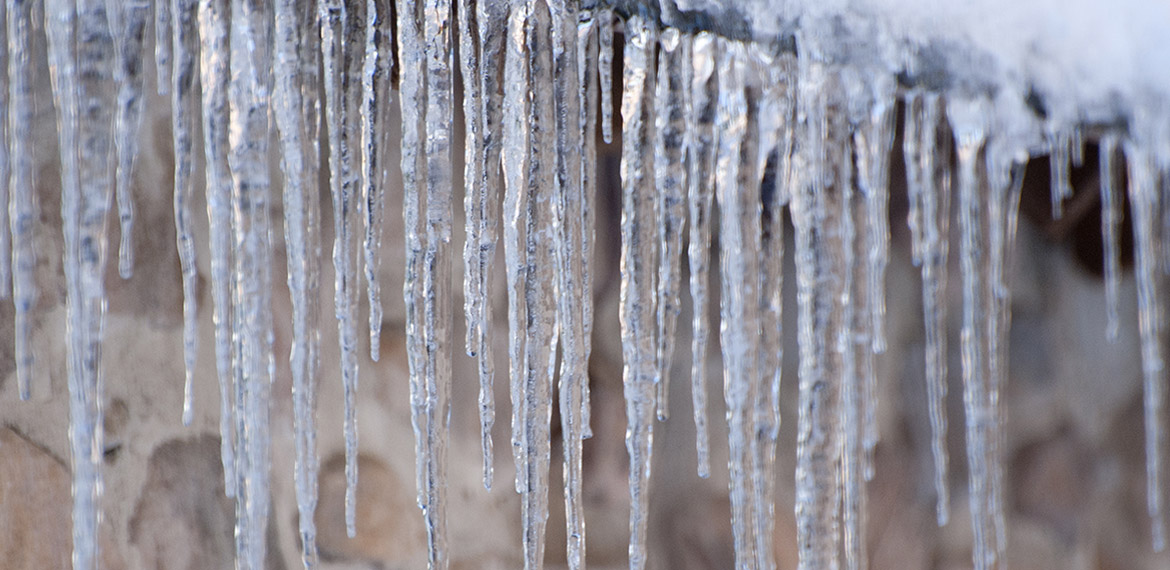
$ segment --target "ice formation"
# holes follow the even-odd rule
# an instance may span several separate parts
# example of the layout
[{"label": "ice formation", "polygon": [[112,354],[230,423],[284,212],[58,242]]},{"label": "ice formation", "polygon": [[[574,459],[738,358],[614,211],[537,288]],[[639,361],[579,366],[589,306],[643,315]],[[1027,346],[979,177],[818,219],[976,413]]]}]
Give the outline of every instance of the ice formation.
[{"label": "ice formation", "polygon": [[[467,355],[477,360],[485,487],[492,487],[493,381],[491,275],[506,273],[511,430],[525,569],[542,567],[549,510],[552,398],[557,393],[562,427],[569,568],[585,567],[581,441],[590,435],[589,384],[597,140],[622,139],[621,334],[628,429],[631,569],[645,568],[654,426],[669,416],[667,385],[687,263],[693,312],[692,390],[699,474],[710,474],[705,364],[713,328],[719,333],[727,411],[731,509],[737,568],[775,568],[772,545],[782,339],[781,289],[788,280],[798,296],[799,402],[795,514],[801,568],[865,568],[866,488],[877,442],[875,357],[885,350],[885,270],[889,253],[889,170],[900,125],[914,263],[921,267],[926,371],[939,525],[948,523],[945,294],[948,278],[962,282],[962,376],[975,568],[1004,568],[1006,547],[1001,398],[1006,380],[1011,271],[1023,166],[1032,155],[1050,155],[1054,216],[1070,194],[1069,167],[1080,162],[1086,139],[1099,143],[1109,338],[1118,335],[1119,235],[1124,191],[1133,209],[1144,380],[1149,513],[1155,550],[1165,545],[1162,449],[1167,437],[1163,344],[1170,252],[1170,75],[1141,71],[1165,68],[1167,7],[1139,0],[1116,4],[999,1],[942,6],[934,2],[795,2],[779,10],[768,0],[648,4],[561,0],[202,0],[10,0],[4,4],[3,130],[0,286],[15,302],[16,374],[22,399],[30,392],[29,310],[36,304],[32,128],[33,45],[43,19],[60,150],[67,295],[75,569],[96,567],[102,452],[101,358],[108,214],[115,195],[121,225],[120,274],[132,272],[133,207],[129,186],[142,107],[147,30],[152,19],[158,92],[170,94],[175,155],[174,212],[184,289],[185,422],[189,422],[196,337],[194,217],[196,150],[203,152],[225,489],[237,502],[237,566],[263,568],[269,505],[269,415],[273,361],[270,143],[279,157],[291,303],[296,492],[304,566],[315,565],[316,407],[321,257],[318,172],[328,174],[334,229],[332,259],[345,405],[347,530],[354,535],[360,284],[368,285],[370,357],[379,357],[379,259],[390,146],[399,144],[404,192],[406,337],[419,492],[432,568],[448,567],[446,484],[452,358],[453,199],[464,196],[463,292]],[[1112,34],[1088,47],[1068,43],[1078,34],[1030,32],[1026,23],[1042,9],[1070,12],[1070,26]],[[718,328],[709,321],[708,278],[717,252],[721,284]],[[786,215],[795,233],[795,276],[783,276]],[[457,103],[463,110],[464,158],[453,156]],[[394,104],[402,115],[402,133],[387,133]],[[612,62],[620,45],[623,64],[618,95]],[[318,143],[320,117],[326,122],[328,161]],[[462,163],[464,190],[455,189],[453,169]],[[953,249],[962,271],[947,275]],[[502,240],[504,268],[492,265]]]}]

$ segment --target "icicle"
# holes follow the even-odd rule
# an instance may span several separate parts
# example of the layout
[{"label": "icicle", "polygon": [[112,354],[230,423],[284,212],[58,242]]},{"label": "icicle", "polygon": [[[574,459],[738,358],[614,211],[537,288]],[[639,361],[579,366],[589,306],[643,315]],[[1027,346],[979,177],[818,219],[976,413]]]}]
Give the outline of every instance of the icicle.
[{"label": "icicle", "polygon": [[655,174],[655,205],[660,256],[657,279],[657,364],[658,390],[657,416],[664,422],[668,416],[669,373],[673,358],[675,327],[680,310],[682,236],[686,218],[686,173],[684,159],[684,142],[686,99],[690,92],[689,74],[684,75],[684,66],[690,68],[690,41],[673,28],[668,28],[660,35],[655,102],[656,111],[654,148]]},{"label": "icicle", "polygon": [[1061,219],[1063,212],[1063,201],[1072,196],[1072,190],[1070,182],[1070,135],[1066,132],[1050,132],[1048,138],[1051,187],[1052,219]]},{"label": "icicle", "polygon": [[585,560],[585,530],[582,473],[582,443],[584,431],[584,387],[588,382],[588,358],[584,307],[581,301],[588,293],[585,269],[585,230],[583,226],[586,204],[583,183],[582,144],[582,89],[579,73],[578,12],[574,3],[556,0],[549,3],[551,21],[553,101],[555,109],[555,179],[554,220],[555,226],[555,269],[557,280],[557,317],[561,350],[561,369],[559,379],[559,402],[562,426],[564,489],[568,566],[572,569],[583,568]]},{"label": "icicle", "polygon": [[1144,383],[1144,403],[1147,475],[1147,508],[1151,521],[1151,532],[1154,551],[1162,551],[1165,547],[1166,535],[1162,488],[1162,452],[1166,443],[1166,379],[1163,375],[1164,364],[1161,346],[1163,335],[1162,277],[1157,270],[1160,256],[1156,224],[1159,208],[1158,172],[1151,151],[1139,143],[1129,142],[1125,149],[1128,162],[1129,184],[1129,196],[1134,226],[1136,271]]},{"label": "icicle", "polygon": [[597,13],[597,23],[599,42],[598,66],[600,83],[601,127],[603,141],[607,144],[613,144],[613,104],[612,100],[613,90],[614,27],[614,13],[612,9],[603,6]]},{"label": "icicle", "polygon": [[656,242],[655,238],[653,168],[653,96],[654,90],[653,59],[657,32],[652,21],[635,14],[626,23],[622,112],[623,136],[621,171],[623,199],[621,265],[622,273],[620,309],[623,353],[623,381],[627,417],[626,446],[629,454],[630,520],[629,566],[631,570],[645,568],[653,426],[656,409],[656,385],[655,298]]},{"label": "icicle", "polygon": [[699,476],[705,478],[710,474],[707,411],[706,359],[709,336],[708,313],[708,292],[711,238],[710,222],[715,185],[716,136],[714,129],[718,88],[715,72],[716,46],[715,35],[701,31],[693,40],[692,55],[691,93],[686,124],[688,161],[687,191],[690,223],[688,246],[688,257],[693,314],[692,327],[692,391]]},{"label": "icicle", "polygon": [[[465,208],[467,224],[465,255],[465,307],[467,322],[467,353],[475,355],[480,386],[479,405],[483,482],[486,489],[492,489],[494,456],[492,434],[495,421],[494,382],[494,358],[490,337],[492,317],[488,287],[496,250],[499,187],[501,183],[500,164],[500,130],[501,102],[500,77],[502,65],[507,3],[501,0],[465,1],[457,11],[462,14],[460,40],[465,85],[475,84],[465,90],[464,105],[468,132],[477,136],[468,145],[468,160],[478,160],[478,167],[467,166]],[[474,108],[468,109],[468,103],[474,103]]]},{"label": "icicle", "polygon": [[788,203],[789,177],[797,65],[794,54],[768,54],[762,44],[751,44],[749,48],[755,77],[759,77],[759,109],[756,118],[759,143],[754,173],[747,168],[740,174],[756,176],[744,182],[750,198],[756,194],[751,188],[757,187],[761,209],[761,230],[759,253],[759,296],[758,300],[760,327],[758,350],[760,384],[753,399],[755,495],[753,499],[756,521],[758,567],[774,567],[772,539],[775,526],[775,471],[776,443],[781,420],[779,393],[782,377],[783,343],[782,287],[783,283],[785,226],[783,207]]},{"label": "icicle", "polygon": [[986,139],[987,119],[986,99],[955,99],[948,100],[947,115],[955,135],[959,173],[959,213],[964,300],[962,345],[963,355],[963,376],[971,514],[974,537],[973,557],[976,570],[1000,567],[1003,563],[1002,502],[997,496],[1002,464],[999,455],[998,365],[1003,362],[998,353],[999,330],[995,292],[996,265],[1002,265],[1003,250],[983,245],[995,240],[1002,208],[990,204],[989,188],[980,160]]},{"label": "icicle", "polygon": [[105,312],[104,270],[106,249],[105,224],[111,196],[112,125],[114,116],[113,47],[103,1],[93,0],[76,3],[49,1],[45,9],[51,76],[58,117],[62,174],[62,218],[64,228],[68,334],[68,380],[70,399],[70,437],[73,474],[73,568],[80,569],[96,568],[100,559],[97,535],[102,484],[101,467],[103,458],[101,349]]},{"label": "icicle", "polygon": [[564,494],[566,519],[566,558],[570,569],[583,569],[585,560],[585,529],[582,472],[582,443],[584,432],[584,391],[589,379],[585,321],[586,315],[582,299],[589,295],[585,269],[586,237],[584,226],[586,204],[581,150],[584,143],[582,127],[582,89],[579,72],[578,12],[576,4],[562,0],[549,2],[551,22],[553,97],[555,112],[555,197],[553,201],[555,232],[555,271],[557,275],[557,318],[561,348],[561,369],[559,379],[559,402],[562,426]]},{"label": "icicle", "polygon": [[797,541],[801,569],[837,568],[839,563],[840,533],[838,516],[841,484],[840,459],[841,450],[840,401],[841,380],[846,373],[842,357],[852,323],[845,319],[849,290],[842,276],[847,274],[844,252],[847,246],[842,203],[849,199],[850,146],[839,95],[839,79],[821,64],[802,57],[799,88],[793,171],[800,178],[794,182],[790,207],[796,234],[796,259],[799,315],[800,375],[796,483],[796,509]]},{"label": "icicle", "polygon": [[1102,208],[1101,229],[1103,238],[1106,310],[1107,316],[1106,338],[1113,343],[1118,341],[1120,324],[1118,294],[1121,276],[1119,232],[1122,213],[1122,196],[1115,190],[1115,156],[1117,152],[1118,140],[1116,135],[1106,134],[1099,142],[1099,161],[1100,191]]},{"label": "icicle", "polygon": [[[585,156],[581,164],[582,190],[584,197],[581,214],[582,247],[581,258],[581,279],[583,291],[579,302],[582,306],[584,354],[587,367],[592,348],[593,308],[592,267],[595,236],[594,221],[597,193],[597,172],[596,136],[598,97],[597,59],[598,55],[598,34],[595,16],[601,8],[597,5],[587,1],[581,6],[577,31],[578,37],[578,78],[582,140]],[[582,385],[581,408],[582,438],[592,438],[590,414],[590,393],[589,378],[587,373]]]},{"label": "icicle", "polygon": [[[114,77],[119,89],[116,122],[116,147],[117,151],[116,192],[121,230],[121,240],[119,252],[119,274],[126,280],[132,276],[134,259],[133,248],[133,218],[132,173],[138,145],[138,131],[141,120],[143,103],[143,47],[147,22],[149,18],[149,6],[144,2],[131,2],[119,0],[106,0],[106,5],[110,29],[113,33],[115,58]],[[169,25],[167,35],[159,37],[156,42],[168,43],[172,41]],[[171,12],[171,6],[157,8],[161,12]],[[167,4],[172,0],[161,0],[155,4]],[[173,79],[168,75],[164,80],[169,82]],[[165,78],[160,74],[159,82]]]},{"label": "icicle", "polygon": [[516,470],[516,489],[521,495],[521,519],[525,568],[540,568],[544,557],[545,530],[548,513],[549,430],[553,371],[557,338],[556,263],[553,187],[557,175],[554,140],[553,57],[549,32],[551,14],[534,5],[514,4],[509,19],[504,101],[505,241],[509,290],[510,349],[512,360],[512,441]]},{"label": "icicle", "polygon": [[231,370],[232,346],[232,299],[230,293],[233,246],[231,236],[231,176],[228,164],[228,86],[230,78],[227,0],[199,0],[200,56],[204,150],[206,166],[206,197],[209,226],[211,285],[214,305],[213,320],[215,328],[216,362],[221,398],[221,416],[220,421],[221,453],[227,497],[236,497],[236,474],[235,453],[238,435],[235,431],[234,380]]},{"label": "icicle", "polygon": [[[36,264],[36,250],[34,240],[34,227],[39,216],[34,184],[35,166],[31,141],[19,133],[32,133],[34,115],[32,51],[34,27],[40,27],[33,21],[36,10],[36,0],[16,0],[6,4],[8,55],[7,69],[8,83],[8,126],[7,153],[9,157],[10,175],[7,181],[9,201],[0,205],[0,209],[9,211],[12,242],[11,263],[12,295],[14,306],[14,326],[15,366],[19,393],[22,400],[29,399],[34,355],[30,345],[32,328],[31,310],[37,301],[35,274]],[[0,250],[0,255],[8,255],[7,250]],[[0,234],[8,232],[5,228],[0,227]]]},{"label": "icicle", "polygon": [[865,219],[858,221],[864,232],[864,241],[858,253],[866,258],[866,266],[857,270],[864,273],[868,282],[857,291],[868,296],[865,302],[871,314],[868,318],[857,316],[867,324],[870,347],[859,347],[857,356],[862,387],[860,402],[862,410],[864,461],[864,476],[867,481],[874,477],[873,455],[879,438],[876,414],[878,394],[874,354],[885,353],[885,276],[889,255],[888,190],[890,151],[893,145],[896,104],[895,97],[896,84],[892,76],[878,74],[867,80],[862,88],[869,91],[862,96],[865,106],[857,128],[854,132],[854,145],[856,149],[859,188],[864,199]]},{"label": "icicle", "polygon": [[347,534],[351,537],[355,536],[358,437],[356,421],[356,394],[358,386],[357,307],[358,276],[355,243],[355,229],[360,188],[360,123],[358,111],[361,107],[361,71],[364,60],[365,32],[365,3],[348,3],[337,0],[322,0],[319,5],[321,26],[326,109],[330,151],[330,178],[334,224],[333,262],[335,275],[334,294],[345,405],[346,479],[345,515]]},{"label": "icicle", "polygon": [[293,311],[293,339],[290,355],[290,367],[293,378],[294,439],[295,443],[295,481],[302,560],[306,569],[314,567],[318,559],[316,544],[315,511],[318,495],[317,473],[319,464],[316,449],[316,403],[319,339],[319,292],[320,250],[317,227],[320,222],[318,183],[319,161],[318,136],[319,113],[318,90],[319,35],[316,0],[282,0],[275,5],[274,70],[273,114],[280,136],[283,176],[284,223],[288,272],[287,277]]},{"label": "icicle", "polygon": [[947,423],[946,410],[947,379],[946,316],[946,282],[951,194],[949,160],[935,160],[950,155],[949,136],[939,136],[941,101],[937,94],[914,92],[906,101],[904,145],[913,242],[916,262],[921,266],[923,289],[923,309],[925,320],[927,402],[931,426],[931,444],[934,461],[934,480],[937,497],[936,518],[939,526],[945,525],[949,518],[948,454],[946,444]]},{"label": "icicle", "polygon": [[380,335],[383,318],[379,279],[380,257],[384,211],[385,166],[381,163],[385,145],[388,107],[385,103],[389,94],[392,57],[389,47],[391,26],[390,0],[367,0],[366,5],[364,56],[362,79],[361,133],[362,141],[362,182],[361,190],[364,231],[363,249],[368,290],[370,359],[377,361],[380,355]]},{"label": "icicle", "polygon": [[720,206],[722,292],[721,339],[724,367],[725,398],[728,410],[729,440],[730,495],[737,567],[774,568],[772,537],[774,522],[771,495],[778,416],[773,414],[771,392],[776,370],[768,374],[760,368],[768,358],[761,353],[775,349],[762,344],[762,320],[768,316],[769,293],[763,270],[761,175],[759,167],[759,91],[747,83],[749,60],[746,46],[739,42],[721,43],[719,67],[724,73],[718,99],[717,120],[721,127],[717,158],[716,190]]},{"label": "icicle", "polygon": [[[175,58],[172,83],[172,126],[175,157],[173,206],[176,232],[176,239],[182,274],[183,300],[184,361],[185,377],[182,422],[189,426],[193,418],[193,378],[197,355],[198,315],[197,307],[198,277],[195,261],[195,245],[192,227],[194,213],[191,204],[193,197],[194,136],[198,119],[197,95],[195,90],[198,61],[198,37],[197,4],[195,0],[171,0],[173,19],[173,54]],[[124,146],[118,145],[120,178],[123,168],[130,169],[121,159]],[[120,95],[119,116],[126,111],[125,94]],[[123,233],[122,252],[130,251],[126,234]],[[122,191],[123,180],[119,178],[118,191]],[[137,135],[137,121],[135,121],[134,139]],[[128,174],[125,183],[129,185]],[[127,136],[120,131],[119,136]],[[132,155],[127,162],[132,163]]]},{"label": "icicle", "polygon": [[244,570],[264,569],[270,497],[269,483],[270,461],[269,404],[274,363],[271,300],[272,281],[270,244],[268,139],[269,135],[269,94],[272,88],[272,15],[265,0],[231,0],[230,51],[231,85],[230,92],[229,162],[232,178],[232,220],[235,257],[233,269],[233,373],[236,391],[238,447],[236,527],[237,568]]},{"label": "icicle", "polygon": [[173,74],[171,69],[172,51],[172,24],[171,3],[165,0],[156,0],[152,3],[154,7],[154,27],[156,79],[157,94],[164,96],[169,94]]},{"label": "icicle", "polygon": [[[9,136],[9,118],[10,82],[8,69],[9,63],[9,50],[8,9],[5,5],[0,7],[0,36],[0,299],[8,299],[11,292],[11,245],[9,229],[9,217],[10,174],[12,170],[11,158],[12,150],[10,141],[18,137]],[[15,51],[23,49],[19,47]]]}]

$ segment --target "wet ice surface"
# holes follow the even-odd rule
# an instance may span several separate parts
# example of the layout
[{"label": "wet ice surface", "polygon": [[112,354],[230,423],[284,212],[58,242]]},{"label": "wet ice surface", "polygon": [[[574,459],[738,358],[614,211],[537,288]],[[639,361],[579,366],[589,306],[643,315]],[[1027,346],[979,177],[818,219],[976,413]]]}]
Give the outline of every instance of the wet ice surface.
[{"label": "wet ice surface", "polygon": [[[939,525],[949,522],[946,396],[948,279],[962,290],[961,376],[975,568],[1006,565],[1002,400],[1007,379],[1012,256],[1024,164],[1031,155],[1050,155],[1052,216],[1060,216],[1087,141],[1099,144],[1108,338],[1125,325],[1141,329],[1149,511],[1154,549],[1165,544],[1162,449],[1165,443],[1164,301],[1170,249],[1170,131],[1161,79],[1102,72],[1101,55],[1070,47],[1054,58],[1053,74],[1021,87],[1012,41],[989,47],[1001,33],[973,24],[970,49],[941,54],[922,34],[946,9],[920,6],[898,25],[858,17],[881,3],[852,6],[832,34],[818,9],[807,7],[801,28],[776,43],[701,31],[677,14],[630,13],[590,2],[319,0],[162,0],[152,3],[79,0],[16,0],[5,5],[3,127],[9,135],[0,170],[7,178],[0,286],[14,301],[16,372],[21,398],[29,397],[31,312],[36,302],[32,126],[32,47],[43,15],[61,160],[76,568],[96,565],[102,454],[101,346],[106,303],[107,215],[116,194],[121,228],[120,274],[132,271],[132,178],[151,20],[158,91],[169,94],[175,157],[173,209],[184,291],[184,422],[190,422],[197,330],[195,242],[207,239],[225,491],[236,498],[238,566],[263,567],[269,504],[269,411],[274,367],[271,262],[273,157],[279,160],[293,325],[290,356],[296,457],[295,484],[304,566],[316,565],[314,510],[317,502],[316,401],[323,270],[320,224],[333,222],[332,268],[345,406],[346,530],[355,535],[361,283],[365,282],[371,359],[380,358],[380,248],[389,174],[389,148],[400,148],[404,191],[406,339],[417,485],[432,569],[448,567],[447,460],[456,294],[450,288],[457,246],[462,244],[464,352],[476,360],[484,486],[493,485],[494,335],[507,334],[512,447],[525,568],[542,568],[546,546],[554,401],[561,419],[568,564],[585,567],[582,440],[591,435],[589,380],[598,139],[622,143],[620,321],[630,469],[629,566],[647,567],[654,423],[669,417],[668,381],[685,288],[693,306],[691,382],[699,475],[711,473],[705,366],[717,330],[727,411],[731,516],[738,568],[774,568],[775,472],[783,339],[794,334],[799,343],[795,515],[801,568],[866,568],[866,491],[877,443],[877,364],[886,347],[886,269],[890,256],[890,171],[900,127],[913,260],[921,272],[926,382]],[[1117,307],[1122,209],[1127,195],[1134,222],[1139,322],[1121,323]],[[209,236],[193,232],[198,149],[202,149]],[[1062,71],[1079,56],[1094,74],[1061,97]],[[781,330],[784,283],[797,290],[797,332]],[[786,218],[794,231],[795,276],[783,276]],[[453,245],[453,203],[464,196],[465,243]],[[327,174],[333,219],[324,221],[314,190]],[[1136,0],[1115,9],[1121,23],[1150,16]],[[491,298],[507,296],[507,330],[493,324]],[[718,321],[711,321],[710,271],[720,278]],[[1124,111],[1103,111],[1098,96],[1113,87]],[[394,104],[403,116],[400,135],[387,128]],[[1166,51],[1155,45],[1136,61],[1157,61]],[[453,136],[465,135],[463,160],[453,154]],[[491,290],[495,273],[504,273],[505,291]],[[493,266],[500,243],[505,267]]]}]

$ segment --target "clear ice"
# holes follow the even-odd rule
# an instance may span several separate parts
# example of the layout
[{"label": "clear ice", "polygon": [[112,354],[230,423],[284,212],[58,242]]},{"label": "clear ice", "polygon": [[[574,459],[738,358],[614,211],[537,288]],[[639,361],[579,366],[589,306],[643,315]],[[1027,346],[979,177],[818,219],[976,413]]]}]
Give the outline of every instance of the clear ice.
[{"label": "clear ice", "polygon": [[[698,475],[712,474],[707,407],[708,361],[717,330],[726,410],[731,519],[737,568],[774,569],[776,453],[780,424],[786,240],[792,239],[798,359],[794,515],[800,569],[866,568],[867,492],[879,443],[877,370],[887,346],[886,290],[896,141],[901,139],[912,260],[921,273],[926,393],[938,525],[948,524],[950,503],[947,442],[948,279],[958,279],[962,293],[960,352],[974,567],[1005,568],[1007,547],[1004,415],[1013,254],[1024,168],[1030,156],[1048,155],[1052,217],[1075,201],[1072,175],[1090,142],[1098,146],[1108,339],[1118,339],[1124,203],[1133,222],[1144,396],[1148,508],[1154,549],[1165,547],[1164,449],[1166,442],[1165,300],[1170,258],[1170,131],[1156,105],[1134,104],[1128,124],[1099,120],[963,74],[941,82],[927,46],[878,38],[860,49],[835,37],[862,24],[810,18],[764,42],[672,6],[541,0],[10,0],[3,5],[0,88],[0,203],[0,296],[12,295],[17,393],[31,396],[38,262],[34,85],[39,35],[44,32],[60,159],[73,489],[73,567],[97,567],[103,453],[101,349],[106,307],[107,219],[115,195],[121,232],[118,273],[129,278],[133,265],[133,173],[144,107],[151,28],[157,91],[168,95],[174,152],[173,207],[183,291],[184,424],[192,422],[198,325],[197,222],[199,151],[203,156],[211,305],[225,492],[236,499],[237,568],[264,568],[270,500],[270,417],[274,371],[272,179],[278,159],[292,324],[290,355],[298,528],[303,566],[316,566],[317,424],[324,225],[332,221],[334,302],[343,380],[347,533],[356,534],[358,331],[364,281],[371,360],[381,357],[381,245],[394,148],[401,150],[405,322],[418,503],[425,523],[430,569],[450,566],[446,501],[453,358],[454,248],[462,244],[463,349],[475,362],[484,487],[492,488],[494,420],[493,298],[506,296],[511,442],[525,569],[543,568],[549,515],[554,397],[560,415],[568,567],[586,567],[583,440],[591,436],[589,361],[594,321],[593,287],[599,144],[621,142],[620,328],[629,461],[629,568],[649,566],[654,423],[669,417],[669,385],[680,318],[691,307],[691,383]],[[464,243],[452,244],[457,198],[463,197]],[[952,222],[957,224],[959,273],[950,271]],[[320,211],[320,184],[327,178],[332,209]],[[395,104],[401,115],[401,133],[390,132]],[[494,264],[502,240],[504,268]],[[492,290],[502,272],[506,291]]]}]

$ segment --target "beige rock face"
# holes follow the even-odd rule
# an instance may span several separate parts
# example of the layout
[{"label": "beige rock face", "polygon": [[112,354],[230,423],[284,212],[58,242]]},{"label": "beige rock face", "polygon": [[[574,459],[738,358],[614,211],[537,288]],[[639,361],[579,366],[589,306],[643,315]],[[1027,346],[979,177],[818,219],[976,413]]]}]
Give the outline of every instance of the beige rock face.
[{"label": "beige rock face", "polygon": [[[1149,551],[1133,280],[1123,282],[1123,341],[1106,344],[1102,283],[1080,267],[1064,244],[1055,243],[1036,225],[1023,220],[1015,261],[1010,380],[1005,392],[1010,560],[1014,568],[1151,569],[1170,567],[1170,558]],[[219,392],[214,366],[206,219],[197,205],[200,351],[195,374],[195,422],[181,425],[182,385],[181,293],[170,202],[171,168],[168,102],[151,98],[135,174],[137,268],[129,281],[108,270],[109,310],[104,356],[106,453],[102,557],[104,568],[161,569],[231,568],[235,509],[223,490],[219,454]],[[413,438],[402,328],[400,188],[390,188],[382,279],[386,316],[381,362],[363,360],[358,402],[360,447],[357,538],[346,538],[343,520],[344,483],[341,394],[329,268],[321,278],[322,328],[318,455],[322,457],[317,521],[323,570],[425,568],[425,535],[415,497]],[[952,514],[948,527],[936,528],[925,398],[918,270],[911,265],[900,189],[892,197],[894,251],[889,272],[889,351],[879,358],[881,439],[869,505],[869,548],[873,569],[923,570],[971,567],[957,323],[960,305],[957,253],[952,255],[949,401]],[[18,570],[68,568],[70,542],[70,489],[59,200],[52,107],[38,106],[40,222],[37,232],[39,302],[35,308],[37,365],[32,402],[19,402],[15,384],[11,304],[0,302],[0,568]],[[694,570],[733,567],[720,375],[711,373],[712,478],[697,478],[688,376],[690,307],[685,294],[673,377],[671,420],[655,425],[650,568]],[[584,444],[588,558],[591,569],[625,568],[628,507],[618,317],[617,149],[613,144],[601,151],[596,283],[597,319],[591,372],[594,438]],[[480,482],[476,376],[471,360],[455,351],[448,513],[453,569],[519,568],[519,510],[510,451],[502,265],[496,264],[496,486],[488,493]],[[290,308],[283,282],[284,252],[279,224],[274,236],[276,363],[272,405],[272,508],[268,552],[271,569],[300,567],[295,496],[288,348],[291,340]],[[776,506],[776,553],[780,568],[794,568],[796,543],[792,510],[796,414],[796,335],[786,335]],[[559,446],[554,444],[548,567],[565,566]],[[789,278],[785,298],[786,331],[795,331],[796,298]],[[321,235],[327,268],[331,225],[325,223]],[[47,80],[42,77],[37,100],[49,101]],[[330,216],[327,188],[322,186],[323,215]],[[718,347],[713,344],[710,370],[718,370]],[[900,180],[900,156],[895,155],[893,179]],[[111,223],[110,245],[117,244],[117,224]],[[455,325],[452,337],[462,342],[462,326]]]}]

